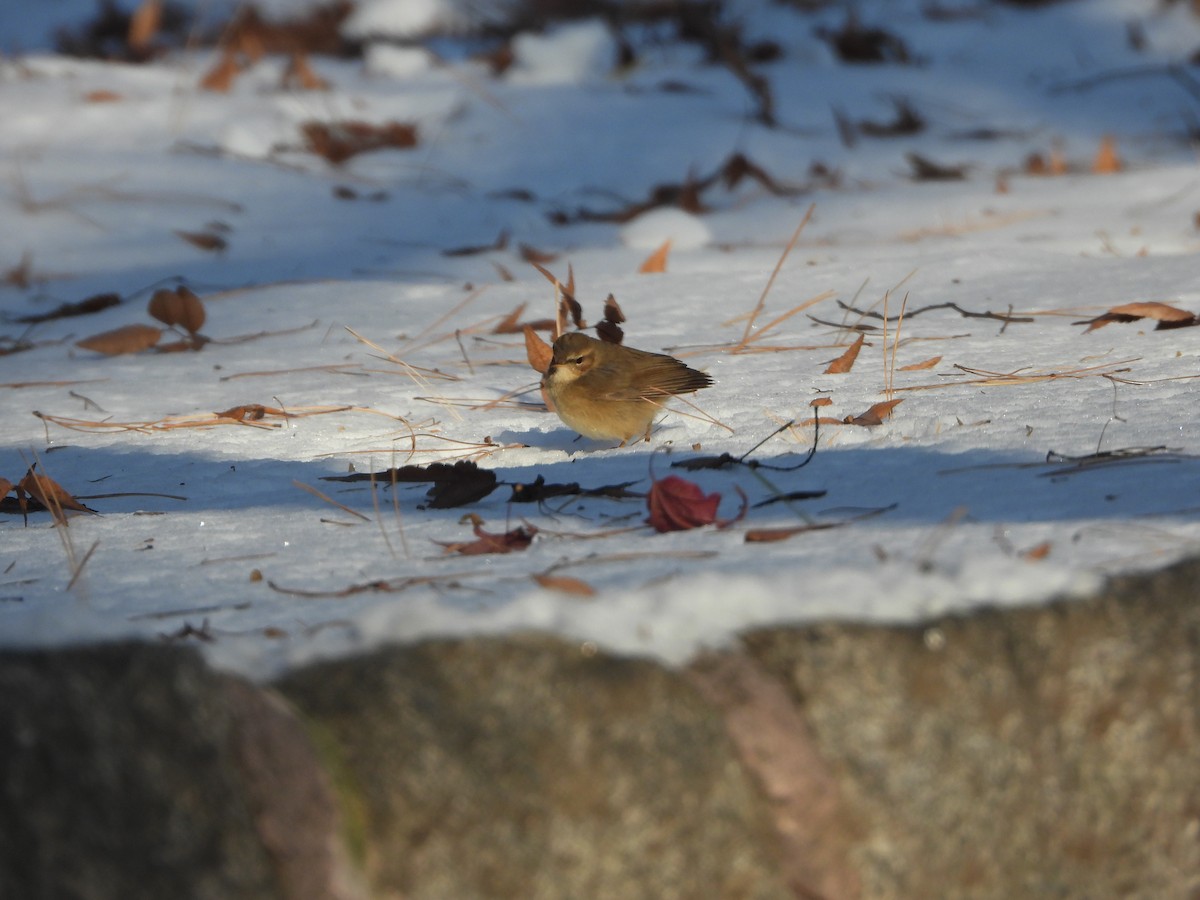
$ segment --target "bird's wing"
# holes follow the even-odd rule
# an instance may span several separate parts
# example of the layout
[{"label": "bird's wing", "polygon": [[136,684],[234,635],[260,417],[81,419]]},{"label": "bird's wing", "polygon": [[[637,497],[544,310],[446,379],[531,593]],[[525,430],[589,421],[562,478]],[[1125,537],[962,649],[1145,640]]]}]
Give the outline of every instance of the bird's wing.
[{"label": "bird's wing", "polygon": [[641,358],[637,366],[618,366],[607,364],[595,367],[584,377],[595,377],[596,383],[608,385],[603,397],[613,400],[648,400],[660,399],[666,395],[692,392],[708,386],[712,383],[711,378],[704,373],[695,370],[678,360],[666,355],[636,351]]}]

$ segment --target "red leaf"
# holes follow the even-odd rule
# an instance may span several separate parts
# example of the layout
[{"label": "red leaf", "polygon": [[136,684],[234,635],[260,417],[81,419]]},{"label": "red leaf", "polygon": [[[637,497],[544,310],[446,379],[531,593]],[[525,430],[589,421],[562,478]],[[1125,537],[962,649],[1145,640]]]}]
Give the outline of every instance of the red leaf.
[{"label": "red leaf", "polygon": [[677,476],[669,476],[660,480],[654,481],[647,495],[647,504],[650,514],[647,521],[659,532],[686,530],[711,524],[716,521],[716,513],[720,500],[720,494],[714,493],[706,496],[698,485]]}]

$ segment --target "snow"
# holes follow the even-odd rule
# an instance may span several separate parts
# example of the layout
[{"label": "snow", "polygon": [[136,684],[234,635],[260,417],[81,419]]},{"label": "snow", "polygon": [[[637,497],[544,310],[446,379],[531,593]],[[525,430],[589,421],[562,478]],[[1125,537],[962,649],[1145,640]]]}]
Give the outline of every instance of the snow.
[{"label": "snow", "polygon": [[[1187,133],[1199,102],[1169,70],[1200,44],[1200,21],[1181,4],[1102,0],[1026,10],[986,4],[981,15],[931,22],[916,2],[857,3],[860,20],[901,34],[920,66],[839,64],[814,29],[842,27],[842,9],[806,15],[773,3],[730,4],[748,39],[775,38],[785,58],[756,68],[772,84],[779,128],[758,125],[746,87],[689,45],[648,39],[628,72],[607,68],[613,38],[597,21],[558,26],[518,40],[518,66],[498,77],[472,61],[432,65],[424,49],[370,45],[364,61],[311,59],[330,91],[283,89],[284,59],[265,58],[221,95],[195,87],[216,56],[200,49],[137,67],[53,56],[48,29],[81,20],[91,4],[44,3],[35,18],[3,17],[0,273],[29,260],[31,285],[0,285],[0,336],[34,341],[34,349],[0,356],[0,475],[16,482],[36,459],[41,470],[100,512],[56,529],[46,514],[0,516],[0,641],[34,646],[127,634],[195,641],[216,665],[265,678],[285,667],[394,640],[539,629],[676,664],[753,626],[821,620],[912,621],[987,604],[1016,605],[1087,594],[1109,574],[1153,568],[1200,550],[1200,434],[1194,402],[1200,329],[1155,330],[1148,319],[1085,332],[1080,322],[1122,303],[1155,300],[1200,313],[1200,174]],[[570,263],[589,323],[612,292],[625,312],[627,344],[676,354],[717,382],[664,415],[649,443],[620,448],[578,439],[539,404],[521,336],[490,334],[495,322],[525,302],[525,320],[553,315],[553,288],[519,256],[519,244],[558,255],[544,266],[563,279]],[[590,498],[510,505],[508,486],[462,509],[421,509],[426,485],[384,489],[322,478],[472,455],[508,481],[603,486],[681,474],[722,495],[721,517],[786,491],[825,491],[825,496],[753,508],[734,526],[657,535],[645,525],[642,501]],[[209,344],[199,352],[104,357],[73,346],[79,338],[149,319],[149,294],[181,277],[205,301]],[[815,459],[796,471],[670,469],[674,460],[746,451],[790,419],[855,417],[889,396],[904,400],[879,427],[822,424]],[[624,222],[550,220],[643,202],[659,184],[709,177],[737,152],[801,194],[774,193],[752,180],[706,190],[704,214],[660,208]],[[419,146],[359,155],[337,168],[303,149],[300,124],[341,119],[417,123]],[[161,430],[75,430],[32,415],[124,424],[203,416],[249,402],[290,411],[267,423]],[[929,124],[921,134],[841,143],[831,108],[851,121],[891,119],[895,96],[908,98]],[[473,539],[468,512],[495,533],[527,522],[540,530],[529,550],[498,556],[456,556],[441,545]],[[873,330],[849,374],[822,374],[856,336],[834,325],[861,321],[837,302],[896,318],[907,298],[899,339]],[[25,326],[11,320],[110,290],[126,301],[101,313]],[[776,466],[800,462],[814,438],[811,425],[774,436],[751,457]],[[905,153],[969,167],[963,181],[912,182]],[[764,298],[748,352],[731,352],[810,203],[815,211]],[[1074,169],[1058,178],[1023,175],[1024,159],[1058,146]],[[1111,176],[1088,171],[1103,135],[1112,135],[1127,168]],[[582,580],[597,592],[586,598],[542,587],[531,576],[550,573]],[[1087,467],[1047,458],[1165,447]],[[825,525],[771,544],[745,541],[751,530]],[[647,254],[672,239],[666,273],[636,274]],[[175,231],[219,233],[229,247],[204,252]],[[427,2],[421,11],[460,16],[470,5]],[[506,248],[457,256],[443,251],[490,245],[507,232]],[[1033,320],[970,318],[940,304]],[[1129,47],[1130,21],[1145,33],[1145,50]],[[360,4],[385,22],[389,5]]]}]

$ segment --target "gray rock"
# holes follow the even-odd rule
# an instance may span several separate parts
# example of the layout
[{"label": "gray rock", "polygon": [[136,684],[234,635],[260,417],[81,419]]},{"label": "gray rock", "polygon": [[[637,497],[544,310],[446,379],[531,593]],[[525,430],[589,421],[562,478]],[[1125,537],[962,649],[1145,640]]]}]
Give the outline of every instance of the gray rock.
[{"label": "gray rock", "polygon": [[835,834],[837,850],[846,850],[862,882],[862,896],[873,898],[953,897],[958,898],[1196,898],[1200,887],[1200,562],[1189,562],[1152,575],[1120,579],[1096,599],[1027,609],[982,611],[917,627],[873,627],[844,624],[764,631],[747,636],[744,646],[756,661],[786,684],[844,805],[838,816],[862,829],[861,835]]},{"label": "gray rock", "polygon": [[339,883],[334,812],[328,789],[302,730],[282,705],[260,690],[210,671],[193,651],[150,645],[119,645],[0,654],[0,897],[38,900],[42,898],[232,900],[239,898],[333,898],[353,895]]},{"label": "gray rock", "polygon": [[780,876],[774,837],[762,798],[739,765],[719,716],[681,676],[649,662],[582,653],[579,646],[551,638],[516,637],[425,643],[311,667],[286,678],[277,686],[307,717],[339,789],[343,809],[353,811],[354,841],[374,895],[410,898],[494,898],[602,900],[606,898],[795,898]]}]

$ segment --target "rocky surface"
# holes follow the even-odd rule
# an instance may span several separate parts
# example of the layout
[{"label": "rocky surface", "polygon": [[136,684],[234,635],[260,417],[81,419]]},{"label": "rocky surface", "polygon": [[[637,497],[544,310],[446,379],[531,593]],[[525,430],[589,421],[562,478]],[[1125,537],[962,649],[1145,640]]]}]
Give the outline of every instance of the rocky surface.
[{"label": "rocky surface", "polygon": [[304,668],[267,688],[214,672],[186,648],[135,644],[0,653],[0,897],[45,898],[624,898],[1197,897],[1200,886],[1200,561],[1115,582],[1098,598],[1031,609],[985,611],[909,627],[826,624],[754,632],[736,648],[706,656],[680,672],[543,636],[426,642]]}]

